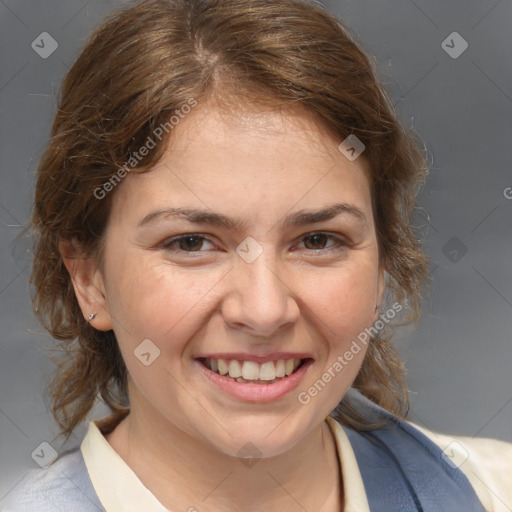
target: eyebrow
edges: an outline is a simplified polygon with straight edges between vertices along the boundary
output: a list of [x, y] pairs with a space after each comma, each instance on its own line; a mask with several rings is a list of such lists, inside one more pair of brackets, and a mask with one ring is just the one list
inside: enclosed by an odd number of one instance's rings
[[[220, 226], [232, 231], [243, 231], [247, 226], [247, 222], [241, 219], [232, 218], [210, 210], [204, 210], [193, 208], [164, 208], [152, 212], [147, 215], [138, 223], [137, 227], [140, 228], [153, 223], [161, 219], [178, 218], [182, 218], [192, 223], [202, 223], [211, 225]], [[361, 209], [354, 205], [345, 203], [337, 203], [318, 210], [301, 210], [287, 215], [284, 219], [285, 226], [290, 227], [295, 227], [330, 220], [340, 215], [348, 215], [367, 225], [367, 220], [365, 215]]]

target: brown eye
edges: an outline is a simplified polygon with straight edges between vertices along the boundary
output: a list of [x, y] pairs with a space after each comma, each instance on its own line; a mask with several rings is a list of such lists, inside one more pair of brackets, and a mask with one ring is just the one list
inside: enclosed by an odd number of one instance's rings
[[315, 234], [305, 238], [305, 244], [308, 249], [324, 249], [327, 242], [330, 237], [324, 234]]
[[204, 244], [208, 243], [212, 244], [207, 238], [201, 235], [190, 234], [173, 238], [165, 242], [161, 246], [162, 248], [168, 251], [177, 253], [182, 252], [187, 253], [201, 252], [205, 252], [204, 248]]
[[[342, 239], [336, 236], [323, 233], [314, 233], [306, 236], [302, 238], [305, 247], [313, 251], [321, 251], [342, 250], [349, 246], [349, 243]], [[335, 242], [327, 245], [330, 241]]]
[[196, 236], [186, 236], [188, 237], [183, 237], [177, 240], [180, 250], [188, 251], [189, 250], [194, 251], [198, 251], [202, 247], [203, 243], [203, 238]]

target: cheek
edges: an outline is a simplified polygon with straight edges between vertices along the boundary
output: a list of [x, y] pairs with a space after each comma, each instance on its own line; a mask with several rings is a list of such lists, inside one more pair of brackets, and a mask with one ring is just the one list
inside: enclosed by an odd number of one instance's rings
[[374, 263], [370, 259], [362, 264], [347, 265], [335, 272], [331, 270], [326, 276], [306, 283], [304, 295], [307, 299], [307, 307], [311, 310], [309, 314], [315, 327], [313, 334], [316, 341], [319, 358], [319, 364], [307, 383], [299, 392], [297, 398], [300, 404], [315, 406], [323, 414], [328, 414], [335, 408], [355, 379], [360, 369], [368, 347], [369, 337], [365, 330], [372, 326], [377, 288], [377, 273]]
[[222, 273], [211, 271], [207, 273], [193, 272], [189, 269], [180, 270], [167, 264], [152, 265], [147, 260], [135, 260], [129, 266], [120, 264], [112, 274], [111, 287], [108, 291], [110, 312], [120, 334], [120, 344], [134, 347], [147, 338], [152, 339], [160, 348], [171, 339], [179, 342], [185, 335], [184, 330], [195, 319], [197, 328], [198, 317], [208, 304], [206, 292], [213, 287], [222, 277]]
[[208, 298], [205, 294], [219, 278], [212, 273], [200, 275], [192, 272], [185, 273], [161, 264], [152, 266], [145, 262], [138, 261], [129, 267], [120, 265], [111, 275], [109, 294], [109, 305], [116, 335], [121, 353], [131, 377], [137, 384], [138, 391], [144, 393], [148, 400], [157, 382], [171, 388], [174, 382], [171, 376], [178, 371], [188, 343], [201, 324]]
[[327, 408], [334, 408], [358, 374], [368, 347], [369, 337], [367, 332], [373, 321], [377, 287], [377, 272], [373, 263], [369, 260], [366, 264], [348, 265], [337, 272], [330, 271], [324, 278], [305, 283], [304, 294], [308, 308], [316, 330], [313, 334], [317, 340], [317, 347], [322, 363], [318, 374], [314, 375], [313, 393], [318, 391], [314, 383], [320, 379], [320, 387], [332, 384], [337, 391], [330, 394], [322, 394], [322, 400], [327, 402]]
[[306, 306], [317, 319], [314, 324], [322, 326], [326, 337], [332, 344], [342, 346], [350, 339], [354, 338], [363, 330], [372, 324], [377, 292], [377, 273], [373, 264], [369, 262], [364, 264], [348, 265], [337, 270], [331, 269], [323, 275], [316, 273], [316, 276], [304, 274], [302, 278], [301, 290]]

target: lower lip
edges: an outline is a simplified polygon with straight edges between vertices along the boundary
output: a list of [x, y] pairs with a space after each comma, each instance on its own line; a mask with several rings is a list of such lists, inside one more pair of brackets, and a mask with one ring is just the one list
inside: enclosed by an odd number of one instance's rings
[[289, 376], [281, 379], [271, 384], [244, 383], [240, 383], [233, 379], [218, 374], [210, 370], [197, 360], [195, 362], [206, 377], [223, 391], [228, 394], [236, 398], [247, 401], [262, 403], [278, 400], [292, 391], [297, 387], [313, 362], [314, 361], [310, 359]]

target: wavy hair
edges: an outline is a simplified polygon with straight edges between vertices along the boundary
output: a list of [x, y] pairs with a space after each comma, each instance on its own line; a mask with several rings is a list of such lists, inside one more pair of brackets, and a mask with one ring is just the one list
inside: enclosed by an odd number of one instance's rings
[[[85, 419], [98, 397], [105, 402], [113, 413], [103, 424], [104, 432], [109, 432], [129, 411], [127, 372], [113, 331], [96, 331], [84, 318], [58, 248], [61, 240], [79, 243], [84, 253], [101, 261], [105, 230], [115, 189], [100, 201], [94, 193], [115, 175], [132, 154], [158, 128], [193, 97], [199, 104], [214, 94], [242, 107], [299, 108], [319, 121], [320, 125], [341, 142], [351, 133], [366, 145], [363, 156], [369, 163], [372, 198], [380, 261], [387, 273], [387, 291], [408, 311], [401, 323], [417, 322], [423, 282], [427, 279], [427, 259], [417, 241], [410, 220], [419, 187], [424, 180], [428, 169], [416, 135], [401, 124], [370, 60], [344, 25], [319, 5], [300, 0], [146, 0], [111, 14], [92, 35], [63, 81], [50, 141], [38, 165], [33, 216], [30, 224], [34, 238], [34, 258], [31, 277], [33, 309], [42, 324], [60, 345], [61, 357], [45, 393], [50, 399], [52, 413], [67, 440], [76, 426]], [[406, 417], [409, 402], [402, 361], [384, 330], [372, 336], [363, 365], [352, 387], [399, 417]], [[366, 429], [375, 427], [343, 400], [331, 415], [353, 428]], [[146, 172], [158, 162], [172, 133], [168, 131], [154, 149], [142, 158], [132, 173]]]

